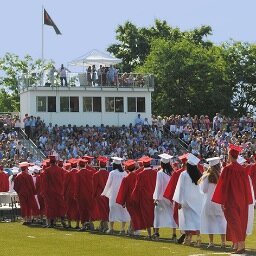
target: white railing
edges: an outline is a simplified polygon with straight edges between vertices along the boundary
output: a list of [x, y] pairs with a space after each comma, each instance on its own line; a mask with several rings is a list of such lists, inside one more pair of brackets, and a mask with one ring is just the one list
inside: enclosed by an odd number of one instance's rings
[[[108, 76], [108, 74], [102, 74], [98, 76], [96, 72], [91, 74], [83, 73], [67, 72], [67, 86], [70, 87], [115, 87], [126, 88], [124, 87], [131, 88], [154, 88], [154, 76], [150, 74], [128, 73], [119, 73], [113, 77]], [[19, 86], [20, 90], [26, 89], [24, 88], [41, 86], [48, 87], [54, 86], [55, 87], [60, 87], [61, 85], [59, 74], [55, 73], [56, 74], [50, 76], [47, 74], [44, 75], [43, 80], [40, 76], [40, 74], [34, 74], [33, 77], [23, 77], [19, 79]], [[63, 82], [64, 86], [65, 86], [64, 80]]]

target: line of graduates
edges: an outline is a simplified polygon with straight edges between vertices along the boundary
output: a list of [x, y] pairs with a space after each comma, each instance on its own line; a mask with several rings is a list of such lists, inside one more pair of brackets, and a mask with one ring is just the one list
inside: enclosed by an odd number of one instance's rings
[[[99, 230], [110, 234], [114, 233], [114, 222], [122, 222], [120, 234], [126, 234], [126, 225], [129, 221], [128, 234], [133, 235], [138, 235], [140, 230], [147, 229], [149, 239], [156, 239], [160, 237], [159, 228], [169, 227], [172, 231], [171, 240], [177, 241], [176, 229], [180, 228], [182, 235], [178, 241], [186, 245], [192, 244], [192, 235], [197, 235], [196, 245], [200, 247], [201, 241], [200, 234], [209, 234], [209, 248], [214, 246], [213, 238], [214, 234], [221, 234], [221, 247], [225, 247], [225, 239], [233, 242], [234, 253], [245, 253], [245, 237], [252, 232], [255, 199], [256, 171], [256, 163], [243, 167], [239, 154], [243, 148], [235, 145], [230, 145], [228, 163], [223, 164], [224, 168], [221, 167], [221, 161], [219, 157], [207, 158], [208, 166], [203, 167], [200, 163], [200, 159], [190, 153], [178, 157], [182, 164], [179, 169], [178, 163], [171, 163], [172, 156], [165, 154], [158, 155], [161, 159], [161, 169], [153, 169], [150, 165], [152, 158], [145, 156], [136, 161], [128, 160], [122, 163], [122, 159], [118, 157], [112, 157], [114, 170], [109, 173], [105, 168], [109, 159], [105, 157], [98, 157], [98, 171], [90, 165], [92, 157], [86, 156], [82, 159], [71, 159], [65, 164], [57, 163], [54, 156], [50, 156], [49, 160], [45, 161], [43, 170], [34, 180], [28, 172], [28, 163], [21, 163], [19, 168], [23, 171], [14, 179], [14, 188], [19, 195], [22, 213], [26, 225], [30, 220], [31, 216], [37, 214], [47, 216], [47, 227], [54, 227], [56, 218], [60, 218], [63, 227], [71, 227], [71, 221], [76, 221], [76, 228], [82, 231], [93, 228], [93, 221], [100, 221]], [[64, 221], [67, 217], [68, 224]], [[81, 222], [82, 228], [78, 227]]]

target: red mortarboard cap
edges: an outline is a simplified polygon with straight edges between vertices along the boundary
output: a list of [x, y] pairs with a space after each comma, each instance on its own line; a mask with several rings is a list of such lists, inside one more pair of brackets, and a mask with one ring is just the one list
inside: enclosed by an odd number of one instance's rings
[[97, 159], [97, 161], [100, 163], [104, 163], [105, 164], [110, 160], [108, 158], [103, 156], [99, 156]]
[[188, 162], [187, 161], [189, 153], [185, 153], [187, 154], [184, 154], [178, 157], [179, 160], [183, 162], [182, 163]]
[[95, 158], [92, 156], [85, 155], [81, 158], [87, 160], [88, 160], [89, 164], [92, 160], [93, 159]]
[[83, 159], [79, 159], [78, 162], [79, 166], [85, 166], [88, 161], [89, 160]]
[[128, 168], [134, 166], [135, 168], [135, 161], [131, 159], [128, 160], [124, 162], [124, 166], [126, 166]]
[[73, 167], [73, 165], [77, 165], [78, 162], [79, 160], [80, 159], [72, 158], [67, 161], [70, 163]]
[[229, 144], [229, 152], [231, 156], [237, 158], [239, 154], [243, 149], [242, 147], [232, 144]]
[[65, 162], [67, 163], [63, 163], [65, 164], [63, 165], [65, 169], [67, 169], [71, 167], [71, 163]]
[[144, 156], [138, 160], [143, 162], [143, 164], [148, 163], [152, 162], [150, 161], [154, 159], [147, 156]]
[[19, 167], [22, 168], [29, 167], [29, 163], [27, 162], [21, 162], [20, 164], [19, 162]]

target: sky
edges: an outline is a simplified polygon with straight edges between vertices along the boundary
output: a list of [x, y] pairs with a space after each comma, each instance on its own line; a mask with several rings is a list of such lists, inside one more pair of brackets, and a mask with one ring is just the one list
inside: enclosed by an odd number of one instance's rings
[[[85, 54], [93, 49], [97, 49], [101, 51], [105, 52], [109, 45], [116, 43], [115, 35], [115, 31], [118, 25], [122, 25], [128, 20], [138, 27], [149, 27], [153, 25], [155, 19], [166, 20], [169, 25], [173, 27], [178, 27], [182, 30], [191, 30], [202, 25], [208, 25], [212, 27], [213, 35], [208, 38], [217, 44], [227, 41], [232, 40], [254, 43], [256, 42], [256, 0], [159, 0], [155, 1], [149, 0], [131, 0], [127, 1], [109, 0], [105, 1], [69, 0], [65, 1], [55, 0], [0, 0], [0, 8], [1, 12], [0, 19], [1, 28], [0, 47], [0, 57], [2, 57], [8, 52], [13, 53], [22, 58], [27, 54], [31, 55], [34, 60], [42, 57], [42, 45], [44, 50], [44, 59], [53, 59], [57, 67], [62, 64], [67, 65], [72, 60]], [[45, 8], [63, 35], [57, 35], [51, 26], [43, 25], [44, 37], [44, 43], [42, 44], [42, 7]]]

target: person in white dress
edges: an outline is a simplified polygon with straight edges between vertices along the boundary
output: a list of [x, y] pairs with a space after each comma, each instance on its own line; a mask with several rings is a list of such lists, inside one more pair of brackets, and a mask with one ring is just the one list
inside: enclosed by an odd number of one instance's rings
[[214, 243], [213, 240], [214, 234], [221, 234], [221, 247], [225, 249], [225, 236], [226, 232], [227, 224], [223, 211], [220, 205], [211, 201], [217, 183], [220, 175], [221, 170], [220, 157], [212, 157], [205, 160], [209, 163], [209, 167], [207, 170], [198, 182], [201, 193], [204, 195], [202, 211], [201, 216], [201, 221], [200, 234], [209, 234], [209, 243], [208, 248], [214, 247]]
[[198, 169], [197, 164], [199, 163], [200, 159], [190, 153], [188, 155], [187, 168], [181, 174], [178, 181], [173, 198], [173, 201], [177, 202], [179, 207], [178, 215], [179, 217], [179, 228], [185, 232], [185, 239], [183, 244], [187, 245], [191, 244], [192, 235], [193, 233], [197, 234], [197, 241], [196, 245], [200, 246], [201, 242], [200, 231], [200, 219], [202, 208], [203, 196], [200, 192], [199, 186], [197, 184], [198, 180], [200, 179], [202, 175]]
[[173, 157], [165, 153], [158, 156], [161, 157], [160, 163], [161, 161], [161, 170], [157, 172], [157, 176], [155, 190], [153, 196], [154, 201], [155, 205], [154, 214], [154, 233], [153, 238], [158, 240], [159, 236], [159, 228], [163, 228], [165, 227], [172, 228], [172, 240], [176, 242], [176, 230], [177, 226], [173, 217], [173, 205], [171, 201], [163, 197], [165, 190], [170, 179], [171, 174], [173, 170], [170, 163], [170, 159], [173, 158]]
[[121, 165], [122, 158], [116, 157], [112, 157], [113, 161], [113, 171], [111, 171], [108, 177], [108, 179], [104, 189], [102, 193], [102, 195], [108, 197], [109, 199], [109, 210], [110, 208], [109, 217], [109, 228], [107, 232], [108, 234], [112, 234], [114, 229], [114, 223], [115, 221], [120, 222], [122, 223], [121, 228], [120, 234], [125, 234], [125, 224], [130, 221], [130, 216], [126, 208], [124, 208], [119, 204], [116, 203], [116, 199], [121, 183], [123, 179], [127, 174], [123, 169]]

